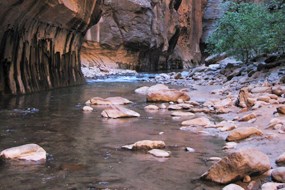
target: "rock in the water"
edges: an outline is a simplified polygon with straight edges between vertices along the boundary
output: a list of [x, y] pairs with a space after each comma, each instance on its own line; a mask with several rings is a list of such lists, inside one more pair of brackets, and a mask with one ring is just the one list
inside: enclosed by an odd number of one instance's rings
[[264, 184], [263, 184], [261, 188], [261, 190], [278, 190], [285, 187], [285, 184], [283, 183], [276, 183], [272, 182], [268, 182]]
[[283, 126], [284, 125], [284, 121], [277, 118], [272, 118], [274, 119], [271, 119], [267, 127], [267, 129], [272, 129], [270, 128], [276, 129], [276, 126], [280, 125]]
[[276, 161], [277, 164], [285, 164], [285, 152], [279, 156]]
[[271, 92], [271, 87], [267, 87], [266, 86], [262, 87], [256, 87], [252, 89], [251, 90], [252, 93], [271, 93], [272, 91]]
[[159, 110], [159, 107], [155, 105], [149, 105], [147, 106], [143, 109], [150, 110]]
[[166, 158], [164, 157], [170, 157], [170, 152], [163, 150], [157, 149], [153, 149], [147, 152], [156, 157]]
[[168, 90], [169, 88], [169, 87], [163, 84], [158, 84], [154, 85], [148, 88], [147, 94], [148, 92], [152, 92], [164, 90]]
[[18, 160], [35, 161], [45, 161], [46, 159], [46, 152], [43, 148], [36, 144], [28, 144], [24, 145], [7, 149], [3, 150], [0, 154], [0, 156], [6, 159]]
[[217, 124], [216, 125], [217, 128], [219, 128], [219, 130], [223, 132], [226, 131], [230, 131], [236, 129], [237, 127], [234, 122], [230, 121], [223, 121]]
[[126, 108], [119, 106], [113, 106], [112, 108], [108, 108], [102, 111], [101, 116], [107, 118], [114, 118], [112, 119], [121, 118], [138, 117], [140, 117], [140, 114], [136, 112]]
[[200, 177], [203, 179], [213, 181], [222, 184], [226, 184], [243, 178], [248, 175], [253, 175], [262, 174], [270, 169], [270, 162], [268, 156], [261, 152], [257, 150], [252, 148], [244, 149], [235, 152], [230, 154], [229, 156], [225, 157], [220, 161], [216, 163], [205, 173]]
[[194, 151], [195, 153], [195, 149], [190, 147], [186, 147], [185, 150], [185, 151], [193, 153]]
[[226, 141], [237, 141], [245, 139], [254, 135], [261, 136], [263, 135], [262, 131], [261, 131], [258, 129], [254, 127], [242, 127], [244, 128], [239, 128], [234, 130], [227, 136]]
[[285, 114], [285, 106], [281, 106], [277, 108], [277, 112], [283, 114]]
[[103, 98], [97, 97], [93, 97], [90, 101], [92, 105], [121, 105], [128, 104], [132, 103], [132, 102], [125, 98], [119, 97], [110, 97], [105, 99]]
[[143, 140], [141, 141], [137, 141], [136, 143], [129, 145], [122, 146], [123, 149], [136, 150], [143, 150], [160, 149], [165, 148], [165, 143], [162, 141]]
[[240, 120], [237, 121], [248, 121], [253, 119], [257, 117], [258, 116], [254, 113], [249, 113], [251, 114], [248, 114], [238, 119]]
[[285, 94], [285, 86], [276, 86], [272, 87], [272, 93], [278, 96], [282, 96], [280, 95]]
[[81, 109], [84, 111], [93, 111], [93, 108], [89, 106], [85, 106]]
[[207, 127], [211, 126], [211, 123], [209, 119], [204, 117], [199, 117], [201, 118], [197, 118], [189, 120], [184, 121], [180, 124], [183, 126], [198, 126]]
[[144, 87], [141, 87], [135, 90], [135, 93], [142, 94], [142, 95], [146, 95], [148, 93], [148, 89], [151, 87], [146, 86], [142, 86]]
[[234, 184], [230, 184], [226, 186], [221, 190], [243, 190], [245, 189], [241, 187], [238, 185]]
[[223, 148], [224, 149], [232, 149], [236, 148], [237, 144], [238, 143], [232, 142], [227, 142]]
[[171, 116], [177, 117], [177, 116], [181, 117], [194, 116], [195, 116], [195, 114], [190, 112], [176, 111], [175, 111], [171, 113]]
[[275, 181], [285, 183], [285, 167], [281, 167], [274, 169], [272, 172], [272, 177]]
[[152, 102], [177, 102], [178, 100], [179, 99], [185, 101], [186, 101], [190, 100], [190, 96], [185, 92], [182, 92], [178, 90], [172, 89], [162, 89], [158, 90], [156, 89], [150, 90], [149, 88], [147, 96], [147, 101]]

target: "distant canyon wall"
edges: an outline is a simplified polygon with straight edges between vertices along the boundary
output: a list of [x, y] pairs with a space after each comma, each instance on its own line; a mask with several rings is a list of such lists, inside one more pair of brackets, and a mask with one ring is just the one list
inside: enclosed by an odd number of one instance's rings
[[0, 94], [23, 94], [48, 89], [79, 84], [83, 82], [84, 78], [81, 71], [80, 58], [79, 52], [87, 29], [96, 23], [100, 17], [100, 1], [92, 0], [0, 0], [0, 5], [1, 9], [0, 14]]
[[203, 10], [206, 4], [205, 0], [198, 1], [194, 0], [105, 0], [101, 7], [102, 11], [102, 17], [99, 23], [88, 31], [86, 37], [86, 43], [84, 43], [82, 50], [82, 64], [88, 66], [105, 66], [115, 68], [134, 69], [140, 71], [155, 71], [187, 67], [197, 64], [201, 58], [201, 53], [199, 45], [202, 34], [202, 26]]

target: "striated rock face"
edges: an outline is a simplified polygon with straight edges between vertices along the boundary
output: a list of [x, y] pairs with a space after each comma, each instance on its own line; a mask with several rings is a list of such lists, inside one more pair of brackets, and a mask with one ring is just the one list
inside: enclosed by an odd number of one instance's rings
[[199, 45], [202, 34], [202, 22], [203, 8], [206, 1], [182, 0], [110, 0], [104, 2], [102, 6], [102, 18], [98, 24], [90, 29], [86, 35], [87, 42], [84, 45], [82, 53], [82, 61], [84, 65], [103, 66], [101, 65], [120, 68], [135, 69], [141, 71], [153, 71], [178, 68], [186, 67], [199, 61], [201, 56]]
[[0, 0], [0, 8], [1, 6], [0, 16], [0, 94], [21, 94], [33, 92], [41, 90], [78, 84], [85, 82], [81, 72], [80, 59], [79, 53], [83, 38], [88, 28], [99, 20], [101, 12], [99, 8], [101, 0], [43, 0], [39, 1], [27, 0]]

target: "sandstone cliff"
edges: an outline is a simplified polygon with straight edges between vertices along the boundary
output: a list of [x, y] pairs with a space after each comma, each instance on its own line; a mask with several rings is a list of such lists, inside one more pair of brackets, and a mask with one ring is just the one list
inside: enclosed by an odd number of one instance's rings
[[83, 83], [84, 79], [81, 72], [80, 59], [79, 53], [83, 38], [88, 28], [99, 20], [100, 16], [100, 0], [39, 0], [0, 0], [0, 62], [0, 94], [10, 93], [15, 94], [22, 94], [41, 90]]
[[202, 34], [202, 22], [203, 8], [205, 5], [205, 1], [185, 0], [112, 0], [105, 1], [101, 7], [103, 12], [101, 21], [87, 32], [86, 39], [88, 40], [85, 44], [82, 53], [82, 61], [84, 65], [95, 65], [100, 66], [105, 65], [115, 68], [122, 68], [135, 69], [139, 71], [152, 71], [181, 68], [194, 64], [200, 60], [201, 56], [199, 45]]

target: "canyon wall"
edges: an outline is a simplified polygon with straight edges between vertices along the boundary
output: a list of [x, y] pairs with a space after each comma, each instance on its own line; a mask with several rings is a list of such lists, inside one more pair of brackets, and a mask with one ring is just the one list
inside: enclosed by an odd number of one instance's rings
[[191, 66], [199, 62], [201, 58], [201, 54], [199, 45], [202, 34], [202, 25], [203, 9], [207, 1], [185, 0], [105, 0], [101, 7], [102, 9], [102, 17], [99, 23], [88, 31], [86, 37], [86, 41], [82, 49], [82, 63], [86, 66], [105, 66], [115, 68], [120, 68], [135, 69], [139, 71], [154, 71], [172, 69], [176, 69]]
[[0, 62], [0, 94], [23, 94], [42, 90], [84, 83], [84, 78], [81, 71], [80, 58], [79, 52], [87, 29], [97, 22], [100, 18], [101, 11], [100, 8], [100, 0], [19, 0], [0, 0]]

